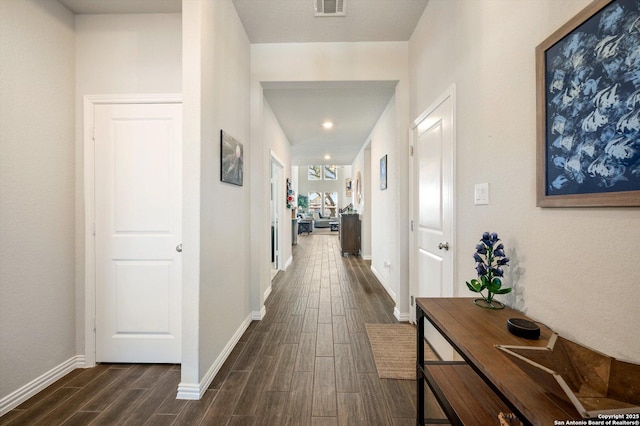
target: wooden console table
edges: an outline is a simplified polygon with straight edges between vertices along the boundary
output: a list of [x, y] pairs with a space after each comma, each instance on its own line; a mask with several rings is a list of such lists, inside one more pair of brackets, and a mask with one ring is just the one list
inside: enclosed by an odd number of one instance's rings
[[[539, 340], [529, 340], [512, 335], [505, 326], [508, 318], [528, 318], [514, 309], [490, 310], [473, 305], [473, 298], [417, 298], [416, 303], [417, 346], [417, 425], [423, 425], [434, 421], [425, 418], [424, 401], [426, 381], [451, 423], [455, 425], [498, 424], [498, 413], [515, 413], [524, 424], [547, 426], [557, 421], [577, 420], [582, 419], [575, 408], [551, 397], [501, 351], [495, 347], [496, 344], [526, 346], [546, 346], [553, 331], [542, 326]], [[463, 358], [464, 362], [425, 362], [423, 345], [425, 317]]]

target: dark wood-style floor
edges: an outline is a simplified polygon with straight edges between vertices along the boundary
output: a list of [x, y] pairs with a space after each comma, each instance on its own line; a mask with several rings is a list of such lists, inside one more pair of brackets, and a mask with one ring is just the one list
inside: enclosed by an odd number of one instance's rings
[[313, 235], [299, 235], [292, 266], [285, 272], [280, 272], [273, 282], [272, 292], [266, 303], [267, 314], [262, 321], [252, 322], [200, 401], [175, 400], [175, 396], [180, 377], [180, 365], [143, 365], [103, 364], [91, 369], [76, 370], [0, 418], [1, 425], [203, 425], [415, 425], [415, 381], [378, 379], [364, 323], [396, 323], [393, 313], [393, 303], [371, 272], [369, 263], [359, 258], [340, 256], [338, 239], [335, 234]]

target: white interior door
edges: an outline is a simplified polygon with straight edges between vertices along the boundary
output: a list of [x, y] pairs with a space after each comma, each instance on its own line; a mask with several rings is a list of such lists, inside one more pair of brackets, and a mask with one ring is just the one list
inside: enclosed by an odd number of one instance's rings
[[96, 362], [177, 363], [181, 362], [181, 252], [181, 209], [182, 105], [177, 103], [157, 104], [97, 104], [94, 109], [95, 173], [94, 190], [95, 204]]
[[[454, 297], [453, 250], [453, 232], [454, 208], [453, 204], [454, 186], [453, 178], [454, 162], [454, 137], [452, 96], [447, 96], [418, 119], [414, 131], [414, 182], [415, 192], [414, 209], [413, 256], [414, 262], [411, 294], [415, 297]], [[434, 331], [426, 327], [426, 337], [443, 358], [449, 358], [451, 348], [432, 335]], [[415, 310], [412, 310], [412, 318], [415, 319]]]

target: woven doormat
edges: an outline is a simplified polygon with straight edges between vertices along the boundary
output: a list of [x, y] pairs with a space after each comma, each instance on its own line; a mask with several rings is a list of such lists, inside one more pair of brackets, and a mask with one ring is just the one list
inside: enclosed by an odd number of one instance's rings
[[[391, 379], [412, 380], [416, 380], [416, 327], [410, 324], [365, 324], [366, 330], [373, 353], [375, 363], [378, 374], [381, 379]], [[425, 344], [425, 360], [438, 360], [437, 356], [427, 344]]]

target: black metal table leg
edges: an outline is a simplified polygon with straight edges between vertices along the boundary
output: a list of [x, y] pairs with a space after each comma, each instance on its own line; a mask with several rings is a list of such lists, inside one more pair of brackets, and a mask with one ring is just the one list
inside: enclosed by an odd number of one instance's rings
[[425, 388], [423, 372], [424, 364], [424, 313], [421, 308], [416, 305], [417, 344], [417, 359], [416, 372], [417, 394], [417, 402], [416, 425], [425, 425], [424, 421], [425, 415], [424, 408]]

